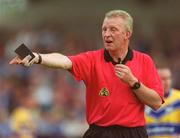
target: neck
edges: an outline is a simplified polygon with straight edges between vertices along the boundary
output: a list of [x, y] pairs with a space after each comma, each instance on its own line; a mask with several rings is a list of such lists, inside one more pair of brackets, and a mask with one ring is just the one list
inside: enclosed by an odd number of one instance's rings
[[109, 51], [110, 56], [112, 57], [115, 62], [118, 62], [119, 57], [121, 60], [121, 61], [125, 59], [123, 58], [125, 58], [128, 51], [128, 47], [124, 47], [122, 48], [121, 48], [117, 50], [113, 51]]

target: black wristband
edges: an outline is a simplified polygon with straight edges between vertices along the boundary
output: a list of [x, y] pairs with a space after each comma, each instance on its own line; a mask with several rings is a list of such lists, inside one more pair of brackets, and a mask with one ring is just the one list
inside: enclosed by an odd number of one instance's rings
[[37, 52], [38, 56], [38, 60], [37, 64], [41, 64], [42, 62], [42, 58], [40, 54], [38, 53]]

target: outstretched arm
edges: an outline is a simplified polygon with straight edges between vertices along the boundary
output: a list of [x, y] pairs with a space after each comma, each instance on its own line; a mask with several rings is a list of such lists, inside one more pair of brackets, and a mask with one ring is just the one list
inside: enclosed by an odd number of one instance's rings
[[54, 68], [58, 68], [65, 69], [67, 70], [72, 68], [72, 63], [70, 59], [66, 56], [59, 53], [52, 53], [46, 54], [42, 54], [32, 53], [36, 56], [35, 57], [33, 60], [29, 61], [29, 57], [27, 57], [29, 56], [25, 57], [22, 61], [18, 56], [12, 59], [9, 63], [10, 64], [20, 64], [24, 66], [28, 67], [34, 64], [38, 64], [38, 63], [48, 67]]

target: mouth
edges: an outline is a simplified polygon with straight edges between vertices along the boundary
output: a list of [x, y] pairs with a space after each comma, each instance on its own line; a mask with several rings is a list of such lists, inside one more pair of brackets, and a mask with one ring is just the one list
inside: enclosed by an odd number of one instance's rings
[[110, 44], [114, 41], [111, 40], [105, 40], [105, 43]]

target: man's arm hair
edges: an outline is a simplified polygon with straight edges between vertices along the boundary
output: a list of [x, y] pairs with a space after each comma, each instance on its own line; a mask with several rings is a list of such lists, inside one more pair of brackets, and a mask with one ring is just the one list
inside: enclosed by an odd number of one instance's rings
[[137, 96], [139, 100], [150, 107], [154, 110], [156, 110], [160, 108], [162, 104], [162, 100], [161, 98], [155, 90], [154, 92], [154, 90], [147, 87], [143, 84], [141, 82], [141, 87], [139, 89], [135, 90], [134, 91], [135, 95]]
[[50, 53], [48, 54], [40, 54], [40, 55], [42, 59], [41, 64], [48, 67], [55, 68], [59, 68], [69, 70], [72, 68], [72, 63], [70, 59], [66, 56], [62, 54], [58, 53]]

